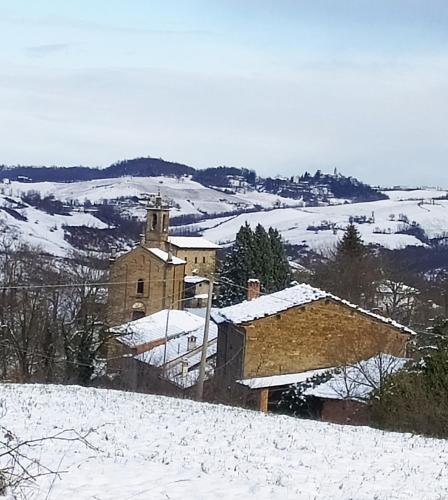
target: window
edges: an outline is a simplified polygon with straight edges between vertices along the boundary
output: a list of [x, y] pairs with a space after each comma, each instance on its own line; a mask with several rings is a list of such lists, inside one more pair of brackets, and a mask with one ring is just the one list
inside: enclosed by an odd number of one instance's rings
[[167, 216], [165, 213], [163, 216], [163, 231], [166, 232], [167, 230]]
[[198, 257], [195, 257], [195, 264], [199, 263], [198, 262]]
[[152, 220], [151, 227], [152, 230], [156, 229], [157, 225], [157, 215], [155, 212], [152, 216]]
[[144, 292], [144, 280], [142, 279], [138, 279], [137, 284], [137, 294], [143, 294]]
[[205, 265], [206, 261], [206, 257], [204, 256], [202, 260], [202, 261]]

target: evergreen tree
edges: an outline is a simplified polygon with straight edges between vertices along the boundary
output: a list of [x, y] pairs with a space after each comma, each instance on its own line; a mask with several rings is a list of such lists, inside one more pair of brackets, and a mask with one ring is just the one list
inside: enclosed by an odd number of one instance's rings
[[256, 228], [254, 232], [247, 223], [238, 231], [234, 244], [227, 254], [222, 263], [220, 274], [221, 278], [219, 287], [220, 293], [217, 304], [222, 307], [240, 302], [246, 299], [246, 290], [248, 279], [255, 278], [260, 280], [263, 293], [269, 293], [284, 289], [290, 282], [290, 271], [283, 244], [278, 231], [271, 228], [267, 231], [260, 223]]
[[347, 228], [335, 251], [323, 262], [316, 268], [315, 279], [316, 285], [328, 291], [357, 305], [371, 308], [375, 299], [376, 285], [380, 277], [380, 272], [373, 253], [364, 245], [356, 226], [350, 224]]
[[290, 283], [291, 275], [289, 263], [286, 256], [285, 250], [281, 236], [277, 229], [270, 227], [268, 232], [271, 246], [273, 263], [272, 268], [272, 291], [276, 290], [280, 290], [286, 287]]
[[367, 250], [364, 245], [358, 230], [354, 224], [349, 224], [342, 238], [337, 247], [337, 253], [339, 257], [345, 257], [354, 259], [362, 257], [366, 254]]

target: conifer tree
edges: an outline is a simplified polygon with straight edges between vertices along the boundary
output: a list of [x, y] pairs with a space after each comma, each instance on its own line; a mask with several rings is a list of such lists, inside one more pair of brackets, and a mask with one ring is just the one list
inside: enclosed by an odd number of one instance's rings
[[280, 234], [277, 229], [270, 227], [268, 232], [271, 246], [273, 263], [272, 267], [272, 281], [273, 279], [271, 290], [280, 290], [288, 286], [291, 276], [289, 263], [287, 259], [284, 246]]
[[290, 278], [289, 266], [282, 241], [279, 232], [271, 228], [267, 231], [260, 223], [256, 228], [254, 232], [247, 223], [237, 233], [235, 242], [223, 261], [220, 272], [220, 279], [218, 304], [220, 307], [240, 302], [246, 299], [246, 290], [248, 279], [255, 278], [260, 280], [263, 292], [270, 293], [283, 289], [289, 284]]
[[330, 257], [318, 267], [315, 274], [316, 285], [328, 291], [357, 305], [372, 307], [375, 297], [376, 284], [380, 277], [379, 270], [372, 251], [365, 246], [355, 225], [351, 224], [347, 226], [343, 237]]

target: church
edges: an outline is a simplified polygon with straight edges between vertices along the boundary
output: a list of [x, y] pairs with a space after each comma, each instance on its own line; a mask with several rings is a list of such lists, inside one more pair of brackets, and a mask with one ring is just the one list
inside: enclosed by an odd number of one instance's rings
[[110, 260], [108, 302], [109, 321], [112, 326], [135, 320], [165, 309], [183, 309], [187, 301], [185, 291], [185, 283], [189, 284], [189, 295], [191, 300], [191, 282], [197, 283], [198, 287], [214, 275], [216, 268], [216, 253], [219, 246], [201, 237], [169, 236], [169, 221], [170, 209], [168, 205], [164, 204], [159, 193], [152, 204], [147, 208], [146, 223], [141, 242], [133, 249], [118, 256], [112, 256]]

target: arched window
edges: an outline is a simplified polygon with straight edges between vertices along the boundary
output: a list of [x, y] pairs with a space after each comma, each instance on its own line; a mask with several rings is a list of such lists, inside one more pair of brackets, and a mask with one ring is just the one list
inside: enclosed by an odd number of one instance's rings
[[152, 216], [152, 220], [151, 227], [152, 230], [155, 230], [157, 226], [157, 215], [155, 212]]
[[137, 284], [137, 294], [143, 294], [144, 292], [144, 280], [142, 279], [138, 279]]
[[167, 227], [167, 215], [165, 214], [163, 214], [163, 231], [166, 232], [168, 228]]

